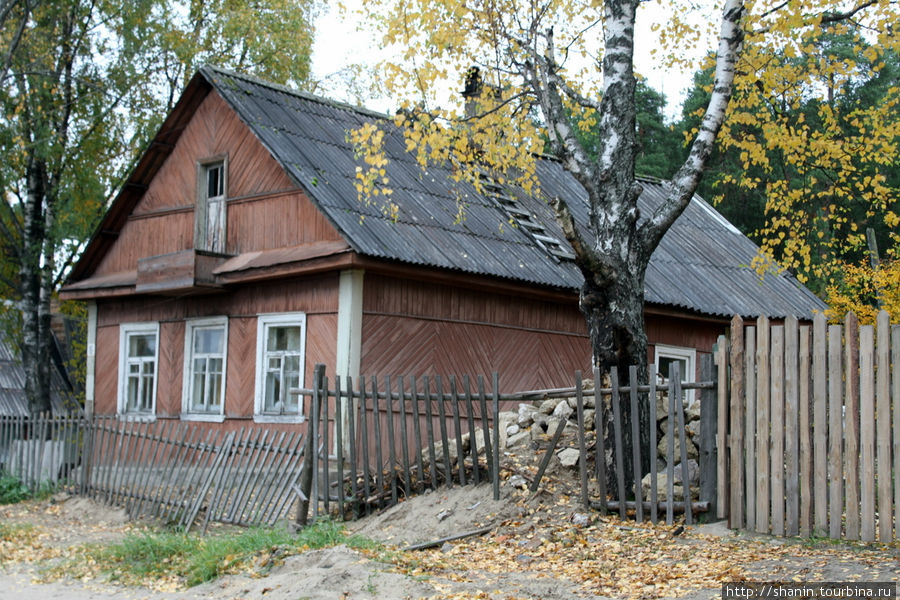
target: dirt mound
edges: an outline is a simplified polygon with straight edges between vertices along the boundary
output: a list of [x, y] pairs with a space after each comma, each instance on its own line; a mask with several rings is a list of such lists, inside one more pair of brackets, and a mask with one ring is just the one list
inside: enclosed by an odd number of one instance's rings
[[111, 507], [85, 497], [73, 496], [65, 499], [60, 504], [60, 510], [61, 516], [86, 525], [123, 525], [128, 522], [128, 517], [124, 509]]
[[507, 489], [502, 486], [500, 500], [494, 500], [491, 485], [456, 487], [451, 489], [443, 488], [413, 497], [380, 513], [347, 525], [350, 531], [378, 541], [400, 546], [436, 540], [500, 522], [509, 517], [513, 508]]
[[230, 576], [191, 590], [197, 597], [222, 599], [243, 598], [265, 598], [269, 600], [296, 600], [298, 596], [312, 600], [331, 600], [338, 598], [399, 600], [409, 598], [421, 598], [433, 595], [435, 591], [433, 585], [387, 570], [391, 567], [367, 559], [355, 551], [342, 545], [335, 547], [307, 552], [301, 555], [290, 557], [265, 578], [256, 579], [244, 576]]

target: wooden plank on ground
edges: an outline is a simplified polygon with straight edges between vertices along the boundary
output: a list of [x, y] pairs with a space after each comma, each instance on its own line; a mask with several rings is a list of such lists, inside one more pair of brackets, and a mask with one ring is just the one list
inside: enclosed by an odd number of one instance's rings
[[875, 422], [874, 327], [867, 325], [860, 327], [860, 512], [860, 539], [867, 542], [875, 541]]
[[828, 377], [829, 445], [828, 465], [829, 479], [829, 536], [835, 540], [841, 537], [843, 510], [843, 465], [842, 448], [843, 438], [842, 331], [841, 325], [830, 325], [828, 329]]
[[859, 449], [859, 340], [858, 319], [854, 313], [848, 311], [844, 324], [844, 346], [845, 350], [844, 365], [845, 406], [844, 415], [844, 447], [845, 489], [846, 507], [845, 511], [846, 539], [859, 540], [860, 528], [859, 477], [858, 471]]
[[814, 535], [827, 535], [828, 527], [827, 496], [828, 487], [827, 450], [828, 432], [827, 421], [827, 322], [823, 313], [819, 313], [814, 316], [813, 331], [813, 367], [812, 382], [813, 386], [814, 468], [813, 474], [814, 502]]
[[771, 530], [774, 535], [783, 536], [785, 531], [784, 522], [785, 501], [784, 492], [784, 465], [785, 461], [784, 450], [784, 397], [785, 393], [784, 352], [784, 338], [785, 334], [783, 326], [773, 326], [770, 331], [771, 338], [770, 355], [770, 372], [771, 382], [770, 393], [771, 442], [770, 463], [771, 497]]
[[[886, 311], [880, 310], [876, 320], [877, 333], [876, 360], [876, 451], [878, 511], [879, 518], [878, 539], [883, 543], [892, 542], [892, 477], [891, 454], [891, 415], [890, 382], [890, 316]], [[895, 469], [900, 469], [896, 464]]]
[[756, 509], [756, 531], [760, 533], [769, 533], [770, 501], [770, 391], [770, 373], [769, 364], [770, 328], [768, 319], [762, 315], [757, 321], [757, 386], [757, 421], [756, 425], [757, 433], [757, 453], [756, 480], [757, 484]]

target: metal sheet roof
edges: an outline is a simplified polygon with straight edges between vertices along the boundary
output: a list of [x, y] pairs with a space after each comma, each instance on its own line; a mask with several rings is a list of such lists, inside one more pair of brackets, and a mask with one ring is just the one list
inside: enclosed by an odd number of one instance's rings
[[[385, 116], [219, 69], [204, 67], [201, 72], [300, 187], [304, 188], [312, 201], [322, 210], [355, 251], [363, 255], [577, 291], [583, 279], [573, 262], [557, 259], [541, 247], [521, 228], [505, 225], [509, 217], [494, 200], [478, 194], [472, 186], [454, 181], [447, 170], [439, 166], [423, 170], [406, 150], [401, 134]], [[666, 235], [652, 257], [646, 280], [645, 301], [718, 316], [797, 316], [805, 319], [826, 306], [788, 274], [768, 274], [761, 278], [749, 267], [759, 248], [697, 196]], [[393, 194], [390, 200], [400, 208], [396, 219], [358, 200], [355, 184], [356, 159], [347, 132], [373, 122], [385, 130], [384, 148], [389, 161], [387, 169]], [[578, 222], [586, 223], [587, 206], [585, 189], [555, 161], [541, 159], [538, 170], [544, 194], [566, 198]], [[536, 217], [549, 234], [564, 239], [550, 207], [538, 198], [521, 198], [521, 203]], [[644, 191], [640, 199], [641, 214], [647, 214], [664, 199], [665, 181], [642, 180]], [[458, 201], [465, 205], [463, 219], [458, 219]]]
[[[25, 390], [25, 376], [24, 369], [12, 343], [0, 335], [0, 416], [30, 416]], [[71, 407], [75, 411], [80, 410], [71, 392], [60, 374], [55, 367], [55, 363], [51, 363], [51, 409], [53, 414], [66, 414], [70, 412], [67, 407]]]

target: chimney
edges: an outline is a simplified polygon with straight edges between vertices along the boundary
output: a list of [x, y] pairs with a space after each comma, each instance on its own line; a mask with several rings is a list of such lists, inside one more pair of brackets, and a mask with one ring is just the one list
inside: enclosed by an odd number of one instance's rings
[[478, 100], [482, 92], [483, 86], [483, 82], [480, 73], [480, 69], [476, 66], [472, 66], [466, 72], [464, 87], [462, 94], [465, 100], [465, 118], [472, 118], [476, 116], [478, 111]]

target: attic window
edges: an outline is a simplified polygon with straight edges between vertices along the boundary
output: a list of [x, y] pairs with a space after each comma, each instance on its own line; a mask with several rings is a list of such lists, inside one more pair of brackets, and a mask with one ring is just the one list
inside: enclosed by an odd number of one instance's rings
[[218, 253], [225, 253], [226, 211], [226, 162], [223, 158], [203, 161], [199, 164], [198, 173], [198, 192], [195, 231], [195, 249]]

